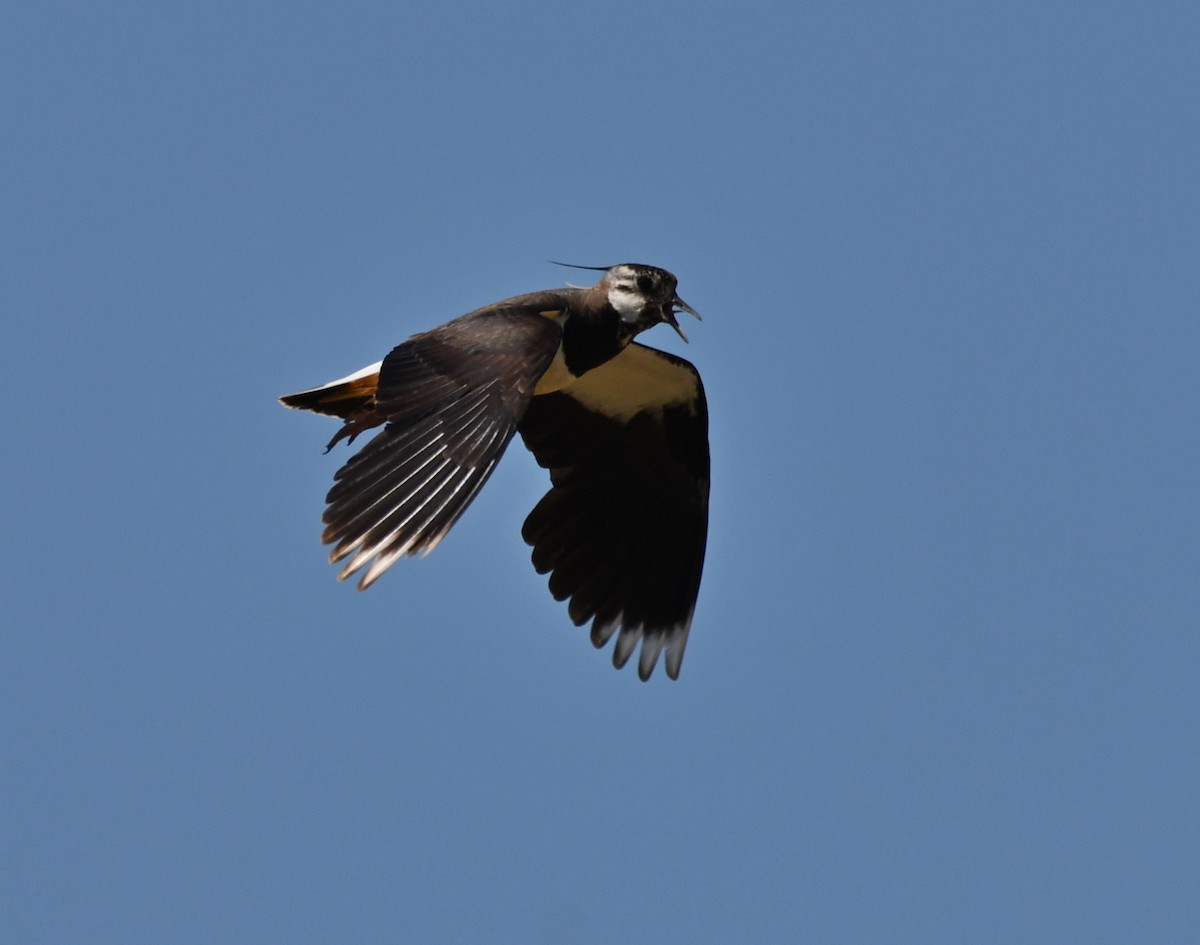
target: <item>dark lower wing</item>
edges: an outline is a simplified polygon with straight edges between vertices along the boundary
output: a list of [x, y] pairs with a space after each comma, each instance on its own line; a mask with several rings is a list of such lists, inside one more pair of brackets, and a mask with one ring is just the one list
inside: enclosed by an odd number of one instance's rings
[[553, 358], [561, 333], [557, 324], [537, 314], [518, 312], [473, 313], [407, 340], [382, 361], [375, 397], [375, 412], [387, 425], [337, 472], [335, 485], [328, 494], [323, 541], [335, 545], [329, 559], [334, 562], [348, 559], [339, 577], [344, 579], [370, 564], [358, 585], [364, 590], [401, 556], [430, 552], [459, 518], [490, 475], [517, 427], [537, 382]]
[[621, 668], [640, 642], [639, 676], [648, 679], [662, 651], [669, 677], [678, 676], [701, 579], [707, 533], [709, 474], [706, 401], [698, 373], [688, 361], [635, 343], [611, 361], [589, 372], [562, 390], [533, 398], [519, 427], [525, 443], [551, 475], [552, 487], [528, 517], [522, 530], [539, 573], [550, 572], [550, 589], [557, 600], [570, 599], [569, 614], [577, 626], [592, 620], [591, 639], [600, 648], [616, 633], [613, 662]]

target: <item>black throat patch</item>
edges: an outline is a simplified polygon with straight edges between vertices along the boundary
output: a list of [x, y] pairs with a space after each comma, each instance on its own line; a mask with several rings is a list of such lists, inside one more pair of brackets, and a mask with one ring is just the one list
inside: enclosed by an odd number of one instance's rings
[[634, 334], [622, 321], [616, 311], [607, 306], [596, 312], [574, 312], [567, 319], [563, 327], [562, 348], [565, 365], [572, 375], [577, 377], [615, 357], [625, 346]]

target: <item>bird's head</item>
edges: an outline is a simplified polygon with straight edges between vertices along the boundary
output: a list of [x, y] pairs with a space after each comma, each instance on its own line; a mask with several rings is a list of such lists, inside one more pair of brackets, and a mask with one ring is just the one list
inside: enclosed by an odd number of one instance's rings
[[686, 343], [687, 338], [676, 319], [677, 311], [685, 311], [700, 320], [700, 315], [677, 295], [677, 277], [663, 269], [638, 263], [625, 263], [608, 267], [598, 287], [605, 291], [610, 304], [624, 322], [636, 333], [663, 322], [671, 325]]
[[567, 267], [603, 271], [605, 275], [592, 291], [600, 291], [633, 335], [661, 323], [670, 324], [684, 341], [688, 340], [676, 319], [677, 311], [686, 311], [698, 320], [702, 317], [676, 293], [677, 279], [672, 273], [657, 267], [636, 263], [626, 263], [609, 266], [584, 266], [562, 263], [555, 263]]

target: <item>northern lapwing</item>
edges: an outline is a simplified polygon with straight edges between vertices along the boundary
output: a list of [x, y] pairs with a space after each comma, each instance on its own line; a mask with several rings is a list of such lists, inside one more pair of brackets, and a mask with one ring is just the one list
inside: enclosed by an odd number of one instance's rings
[[316, 388], [280, 397], [284, 405], [341, 418], [343, 424], [326, 449], [376, 427], [383, 428], [337, 472], [327, 497], [322, 542], [333, 545], [330, 562], [344, 562], [339, 580], [362, 571], [359, 589], [369, 587], [400, 557], [430, 552], [445, 536], [483, 486], [516, 431], [550, 477], [552, 487], [529, 514], [521, 531], [538, 573], [550, 573], [549, 588], [556, 600], [569, 600], [568, 615], [577, 626], [591, 621], [591, 641], [600, 649], [616, 634], [612, 663], [622, 668], [640, 643], [639, 677], [648, 679], [662, 651], [668, 677], [678, 678], [699, 588], [706, 546], [710, 468], [705, 394], [697, 371], [687, 360], [634, 342], [640, 332], [665, 322], [687, 340], [675, 317], [679, 310], [700, 316], [677, 295], [675, 275], [654, 266], [629, 263], [595, 268], [605, 273], [596, 285], [538, 291], [490, 304], [406, 340], [378, 363]]

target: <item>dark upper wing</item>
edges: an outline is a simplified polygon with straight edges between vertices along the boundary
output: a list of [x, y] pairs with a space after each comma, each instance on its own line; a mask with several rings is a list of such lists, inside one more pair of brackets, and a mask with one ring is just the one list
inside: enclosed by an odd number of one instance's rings
[[551, 572], [550, 589], [557, 600], [570, 599], [569, 614], [578, 626], [592, 618], [591, 641], [600, 648], [619, 630], [612, 660], [620, 668], [642, 640], [638, 675], [647, 679], [664, 647], [667, 675], [677, 679], [700, 583], [707, 532], [709, 469], [706, 402], [698, 373], [688, 361], [635, 343], [560, 391], [533, 398], [519, 427], [524, 442], [551, 475], [552, 487], [527, 518], [522, 535], [533, 548], [533, 563], [540, 573]]
[[431, 551], [457, 520], [490, 475], [521, 419], [537, 382], [551, 362], [562, 338], [559, 324], [544, 315], [553, 314], [555, 296], [539, 293], [465, 315], [429, 332], [416, 335], [393, 350], [382, 363], [375, 397], [376, 413], [387, 421], [384, 429], [338, 471], [328, 496], [323, 541], [336, 544], [329, 560], [349, 559], [339, 576], [343, 580], [373, 560], [358, 586], [364, 590], [401, 556]]

